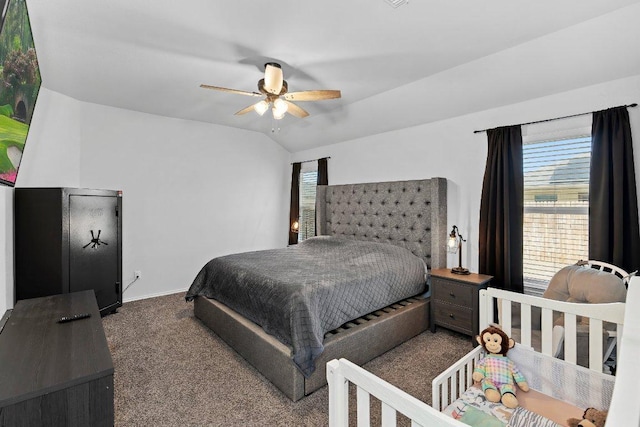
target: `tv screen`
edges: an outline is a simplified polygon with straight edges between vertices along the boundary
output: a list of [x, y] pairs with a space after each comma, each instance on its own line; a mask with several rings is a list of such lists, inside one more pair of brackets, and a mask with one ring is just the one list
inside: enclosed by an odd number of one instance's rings
[[0, 5], [3, 6], [0, 27], [0, 183], [14, 187], [24, 150], [35, 104], [41, 84], [41, 80], [31, 28], [27, 9], [26, 0], [0, 0]]

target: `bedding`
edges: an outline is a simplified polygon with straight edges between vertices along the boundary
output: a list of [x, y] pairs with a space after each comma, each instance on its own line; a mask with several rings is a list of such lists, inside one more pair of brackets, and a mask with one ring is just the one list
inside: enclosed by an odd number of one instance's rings
[[401, 300], [424, 292], [426, 280], [426, 264], [407, 249], [388, 244], [356, 240], [344, 237], [318, 236], [286, 248], [243, 253], [214, 258], [203, 267], [196, 277], [186, 295], [187, 302], [199, 296], [215, 299], [257, 324], [293, 349], [293, 361], [306, 378], [315, 370], [314, 360], [323, 352], [324, 334], [347, 322]]
[[557, 427], [566, 426], [566, 420], [573, 417], [577, 418], [581, 417], [584, 410], [563, 401], [559, 400], [533, 389], [528, 392], [519, 392], [517, 396], [521, 405], [513, 409], [508, 408], [501, 404], [488, 401], [479, 386], [475, 385], [466, 390], [460, 397], [444, 409], [443, 413], [466, 424], [476, 427], [483, 426], [514, 427]]

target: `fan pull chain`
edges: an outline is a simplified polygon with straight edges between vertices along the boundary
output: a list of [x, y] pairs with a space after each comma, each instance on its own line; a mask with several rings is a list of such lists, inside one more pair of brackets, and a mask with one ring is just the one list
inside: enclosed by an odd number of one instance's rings
[[274, 133], [278, 133], [280, 132], [280, 128], [278, 125], [278, 124], [280, 121], [273, 118], [272, 119], [272, 123], [271, 132]]

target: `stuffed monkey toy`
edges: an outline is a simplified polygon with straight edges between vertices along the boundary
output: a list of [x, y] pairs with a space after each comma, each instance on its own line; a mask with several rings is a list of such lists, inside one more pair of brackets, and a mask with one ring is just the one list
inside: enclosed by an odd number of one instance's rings
[[526, 380], [513, 361], [506, 356], [509, 349], [514, 347], [515, 341], [509, 338], [505, 332], [495, 326], [490, 326], [482, 331], [476, 338], [479, 344], [484, 347], [486, 354], [476, 365], [472, 377], [474, 381], [480, 382], [486, 398], [492, 402], [500, 402], [508, 408], [514, 408], [518, 406], [514, 381], [525, 392], [529, 390]]

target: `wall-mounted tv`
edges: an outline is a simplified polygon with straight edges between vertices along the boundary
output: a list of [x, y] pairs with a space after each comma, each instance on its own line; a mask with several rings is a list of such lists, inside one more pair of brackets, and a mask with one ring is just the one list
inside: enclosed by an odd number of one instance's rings
[[2, 8], [2, 20], [0, 24], [0, 183], [5, 185], [14, 186], [24, 150], [28, 132], [41, 83], [41, 78], [27, 9], [26, 0], [0, 0]]

